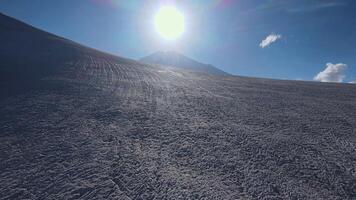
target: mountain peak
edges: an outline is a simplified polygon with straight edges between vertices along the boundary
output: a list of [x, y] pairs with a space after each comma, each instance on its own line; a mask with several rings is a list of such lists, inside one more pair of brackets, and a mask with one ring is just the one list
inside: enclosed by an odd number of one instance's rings
[[150, 55], [140, 59], [140, 61], [145, 63], [152, 64], [156, 64], [170, 66], [202, 72], [220, 75], [227, 75], [227, 73], [209, 64], [207, 64], [201, 63], [178, 52], [174, 51], [158, 51]]

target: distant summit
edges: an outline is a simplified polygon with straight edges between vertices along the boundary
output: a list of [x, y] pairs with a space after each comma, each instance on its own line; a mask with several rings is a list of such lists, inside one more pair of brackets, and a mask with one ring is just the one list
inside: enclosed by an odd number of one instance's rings
[[209, 64], [204, 64], [192, 59], [177, 52], [173, 51], [158, 51], [146, 57], [140, 59], [140, 61], [146, 63], [151, 64], [155, 64], [164, 65], [187, 69], [197, 71], [221, 75], [227, 75], [229, 74]]

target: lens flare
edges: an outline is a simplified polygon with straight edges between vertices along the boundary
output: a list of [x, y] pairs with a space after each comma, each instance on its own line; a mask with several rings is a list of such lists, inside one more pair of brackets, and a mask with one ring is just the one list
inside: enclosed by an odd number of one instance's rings
[[155, 15], [154, 22], [156, 30], [163, 38], [169, 40], [173, 40], [177, 39], [184, 33], [185, 27], [184, 17], [182, 13], [174, 7], [172, 6], [168, 6], [164, 7], [161, 7], [157, 14]]

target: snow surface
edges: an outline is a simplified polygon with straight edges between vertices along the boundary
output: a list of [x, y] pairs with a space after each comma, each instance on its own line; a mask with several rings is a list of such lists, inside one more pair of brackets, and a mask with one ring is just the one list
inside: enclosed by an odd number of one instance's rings
[[[0, 67], [1, 71], [0, 88], [0, 199], [270, 199], [356, 199], [356, 85], [294, 81], [282, 81], [231, 76], [220, 76], [191, 72], [179, 69], [148, 65], [98, 52], [32, 28], [28, 28], [33, 34], [20, 30], [0, 29], [0, 42], [7, 45], [0, 46]], [[0, 16], [0, 27], [6, 22], [19, 28], [25, 25], [4, 16]], [[21, 46], [21, 52], [10, 51], [11, 44]], [[30, 37], [35, 43], [24, 43], [26, 37]]]
[[186, 69], [188, 70], [219, 75], [227, 75], [229, 74], [213, 66], [208, 64], [204, 64], [192, 59], [177, 52], [173, 51], [159, 51], [140, 59], [139, 61], [150, 64], [156, 64], [165, 66], [169, 66], [173, 67]]

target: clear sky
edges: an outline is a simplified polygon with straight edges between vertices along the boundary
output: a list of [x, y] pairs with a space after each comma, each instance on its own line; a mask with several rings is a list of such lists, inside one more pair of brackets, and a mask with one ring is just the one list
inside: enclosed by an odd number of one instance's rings
[[[0, 12], [26, 22], [34, 26], [92, 47], [118, 55], [135, 59], [143, 57], [158, 50], [176, 50], [203, 63], [210, 63], [227, 72], [238, 75], [265, 77], [282, 79], [323, 80], [333, 80], [345, 82], [356, 81], [356, 1], [352, 0], [182, 0], [178, 1], [156, 0], [45, 0], [0, 0]], [[186, 24], [185, 32], [180, 39], [174, 42], [168, 42], [159, 37], [154, 28], [153, 21], [154, 15], [162, 5], [167, 3], [175, 5], [184, 15]], [[323, 73], [316, 78], [319, 72]]]

